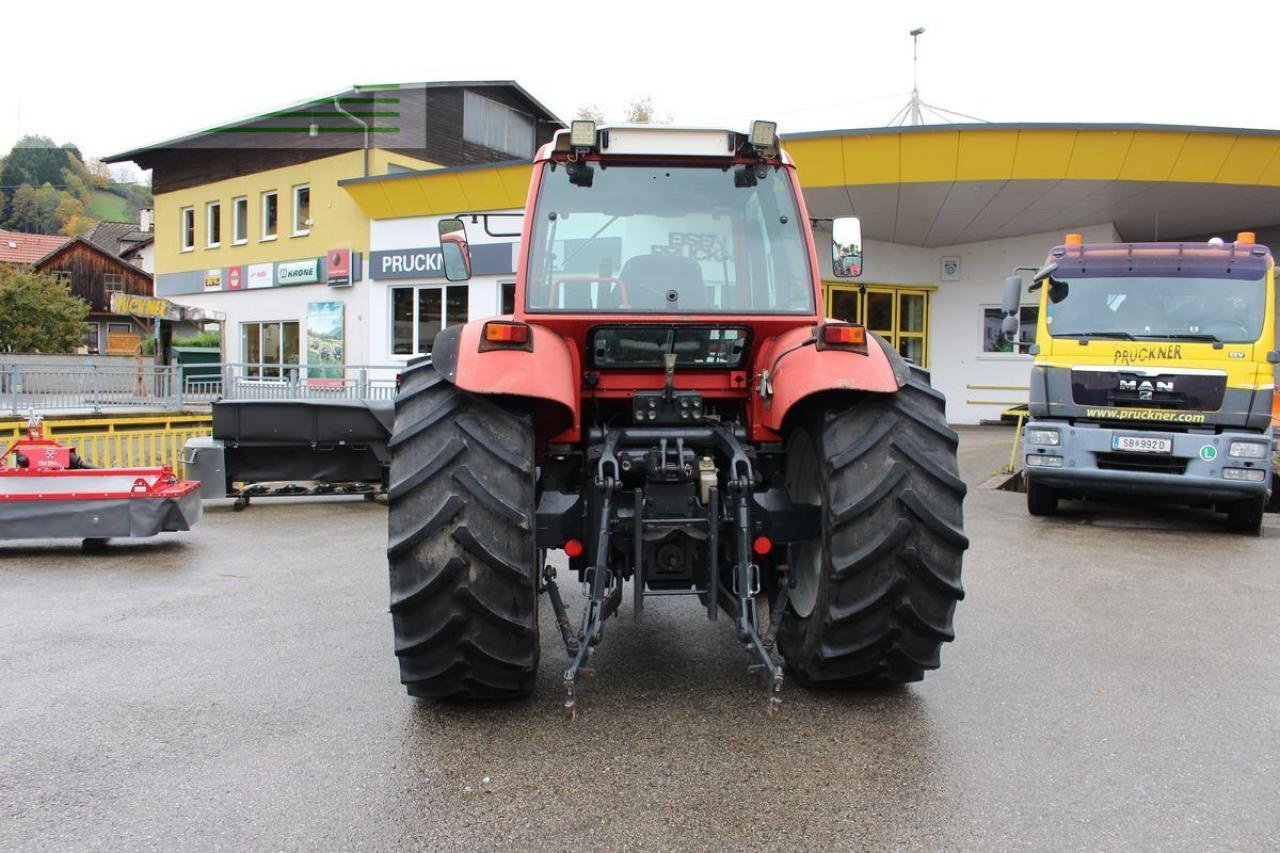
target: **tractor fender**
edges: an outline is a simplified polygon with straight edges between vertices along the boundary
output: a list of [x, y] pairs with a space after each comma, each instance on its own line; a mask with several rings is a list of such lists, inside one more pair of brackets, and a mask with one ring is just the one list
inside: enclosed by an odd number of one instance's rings
[[832, 391], [895, 393], [910, 380], [910, 366], [883, 338], [868, 331], [867, 354], [837, 349], [818, 350], [812, 343], [804, 343], [811, 339], [814, 331], [812, 327], [802, 327], [781, 334], [762, 347], [757, 357], [754, 373], [758, 382], [764, 370], [770, 370], [771, 395], [756, 395], [758, 409], [757, 423], [779, 434], [787, 414], [799, 403], [813, 394]]
[[482, 352], [480, 346], [485, 319], [442, 329], [434, 339], [431, 356], [433, 366], [447, 380], [463, 390], [486, 395], [512, 395], [550, 402], [558, 412], [552, 419], [563, 429], [577, 430], [579, 423], [577, 381], [579, 374], [576, 355], [561, 336], [547, 328], [530, 324], [530, 345], [528, 349], [493, 348]]

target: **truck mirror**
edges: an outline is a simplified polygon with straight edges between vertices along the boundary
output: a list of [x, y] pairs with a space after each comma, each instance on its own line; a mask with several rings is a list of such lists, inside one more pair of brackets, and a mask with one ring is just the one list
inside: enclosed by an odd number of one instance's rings
[[833, 220], [832, 227], [832, 265], [834, 275], [838, 277], [859, 277], [862, 273], [863, 258], [861, 226], [859, 217], [840, 217]]
[[1006, 341], [1015, 342], [1017, 338], [1019, 329], [1019, 319], [1017, 314], [1003, 316], [1001, 328], [1003, 337]]
[[1007, 341], [1012, 342], [1016, 340], [1019, 328], [1019, 318], [1022, 293], [1022, 280], [1019, 275], [1006, 277], [1003, 288], [1002, 305], [1003, 318], [1001, 326], [1003, 338]]
[[471, 261], [464, 223], [458, 218], [439, 220], [438, 229], [442, 259], [442, 265], [447, 281], [465, 281], [471, 277]]
[[1005, 278], [1002, 301], [1003, 313], [1007, 316], [1017, 314], [1021, 303], [1022, 293], [1022, 278], [1016, 275]]

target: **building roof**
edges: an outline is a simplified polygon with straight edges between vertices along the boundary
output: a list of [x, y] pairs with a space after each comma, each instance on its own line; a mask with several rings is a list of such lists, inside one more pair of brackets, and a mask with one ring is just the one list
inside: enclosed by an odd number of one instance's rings
[[33, 264], [54, 250], [69, 242], [71, 238], [59, 235], [41, 235], [0, 229], [0, 263], [21, 264]]
[[83, 237], [68, 239], [64, 238], [64, 243], [56, 247], [34, 262], [33, 265], [37, 270], [53, 262], [56, 258], [76, 245], [82, 245], [94, 252], [106, 258], [116, 265], [138, 276], [153, 280], [153, 275], [133, 264], [123, 259], [116, 253], [91, 242]]
[[136, 160], [147, 153], [182, 146], [210, 135], [226, 133], [260, 122], [289, 117], [293, 112], [304, 113], [308, 108], [327, 107], [336, 99], [376, 98], [379, 92], [390, 92], [409, 89], [504, 87], [511, 88], [554, 123], [564, 126], [564, 122], [560, 119], [514, 80], [492, 80], [488, 81], [453, 81], [388, 84], [357, 84], [348, 89], [307, 99], [272, 110], [247, 116], [170, 139], [104, 157], [103, 162], [112, 163]]
[[109, 252], [120, 255], [140, 244], [154, 238], [151, 233], [141, 231], [136, 223], [105, 220], [101, 220], [85, 235], [85, 239]]

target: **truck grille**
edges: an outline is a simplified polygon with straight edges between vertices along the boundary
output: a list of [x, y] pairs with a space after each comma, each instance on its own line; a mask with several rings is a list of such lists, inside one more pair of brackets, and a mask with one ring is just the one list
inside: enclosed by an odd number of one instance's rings
[[1097, 453], [1096, 458], [1096, 466], [1102, 470], [1129, 471], [1182, 475], [1186, 472], [1187, 459], [1169, 456], [1155, 456], [1121, 453]]
[[1072, 369], [1071, 374], [1073, 401], [1083, 405], [1205, 411], [1217, 411], [1221, 408], [1226, 388], [1226, 374], [1191, 374], [1174, 372], [1152, 375], [1119, 369], [1114, 371]]

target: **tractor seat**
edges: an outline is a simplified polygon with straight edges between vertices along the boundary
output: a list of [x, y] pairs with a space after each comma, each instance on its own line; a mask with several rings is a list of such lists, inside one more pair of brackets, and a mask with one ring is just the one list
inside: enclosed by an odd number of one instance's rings
[[[703, 310], [707, 307], [707, 298], [699, 263], [683, 256], [671, 254], [653, 254], [635, 256], [627, 260], [620, 273], [621, 280], [625, 282], [632, 307], [636, 309], [655, 311], [673, 310], [683, 312]], [[674, 306], [666, 301], [666, 292], [675, 290], [680, 295]]]

